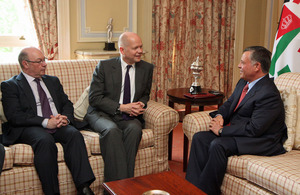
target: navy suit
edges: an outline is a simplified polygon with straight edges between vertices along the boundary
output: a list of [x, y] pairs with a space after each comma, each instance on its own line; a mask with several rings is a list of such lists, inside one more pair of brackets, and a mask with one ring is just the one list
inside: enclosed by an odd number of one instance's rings
[[242, 79], [239, 81], [232, 95], [213, 115], [222, 114], [224, 121], [224, 126], [221, 136], [217, 136], [211, 131], [196, 133], [193, 137], [188, 168], [186, 178], [195, 185], [209, 194], [219, 194], [221, 185], [226, 171], [228, 157], [234, 155], [241, 155], [246, 154], [270, 156], [275, 155], [282, 154], [286, 152], [282, 145], [287, 138], [287, 128], [285, 124], [285, 113], [283, 103], [278, 90], [273, 81], [266, 75], [254, 85], [252, 89], [248, 92], [236, 110], [235, 109], [243, 89], [247, 82]]
[[[119, 105], [119, 101], [121, 93], [122, 83], [122, 76], [121, 61], [120, 57], [100, 61], [94, 72], [91, 84], [89, 96], [89, 101], [90, 105], [85, 118], [89, 123], [92, 129], [100, 134], [100, 147], [105, 166], [104, 169], [104, 178], [106, 182], [135, 176], [134, 175], [135, 158], [142, 135], [142, 130], [143, 118], [141, 114], [132, 120], [127, 121], [123, 120], [122, 115], [116, 112]], [[153, 65], [144, 61], [135, 63], [135, 94], [133, 100], [133, 102], [141, 101], [146, 105], [149, 99], [150, 92], [152, 83]]]
[[42, 123], [44, 117], [37, 116], [37, 105], [31, 87], [22, 72], [8, 80], [1, 83], [3, 109], [8, 122], [3, 124], [3, 141], [4, 145], [9, 145], [17, 143], [24, 143], [32, 146], [34, 153], [34, 164], [42, 184], [43, 190], [45, 194], [54, 194], [59, 193], [58, 179], [57, 148], [54, 142], [59, 142], [63, 145], [65, 161], [72, 174], [76, 187], [81, 187], [82, 184], [94, 182], [95, 178], [89, 163], [86, 148], [83, 137], [79, 131], [71, 125], [74, 122], [73, 115], [73, 106], [71, 101], [69, 101], [68, 96], [64, 93], [62, 85], [57, 77], [45, 75], [42, 78], [52, 98], [58, 113], [67, 116], [71, 124], [57, 129], [55, 133], [50, 134], [43, 128]]

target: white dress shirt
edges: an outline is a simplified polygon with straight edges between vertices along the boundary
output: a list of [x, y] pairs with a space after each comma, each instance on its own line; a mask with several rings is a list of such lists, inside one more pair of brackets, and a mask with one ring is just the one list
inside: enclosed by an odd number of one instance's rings
[[122, 76], [122, 80], [121, 91], [119, 103], [122, 104], [123, 104], [124, 88], [125, 79], [125, 75], [127, 70], [127, 65], [131, 65], [133, 66], [129, 69], [130, 83], [131, 97], [131, 101], [132, 103], [134, 98], [135, 92], [135, 64], [127, 64], [126, 61], [125, 63], [121, 57], [121, 62]]
[[[29, 84], [31, 88], [34, 95], [37, 108], [37, 115], [43, 117], [42, 115], [42, 111], [41, 104], [38, 91], [37, 88], [37, 84], [34, 80], [35, 78], [23, 72], [22, 72]], [[50, 106], [52, 113], [55, 117], [58, 113], [58, 112], [55, 106], [53, 99], [50, 94], [45, 84], [41, 78], [40, 82], [41, 86], [45, 92], [47, 96]], [[50, 119], [44, 119], [42, 123], [42, 125], [45, 129], [47, 127], [48, 121]]]

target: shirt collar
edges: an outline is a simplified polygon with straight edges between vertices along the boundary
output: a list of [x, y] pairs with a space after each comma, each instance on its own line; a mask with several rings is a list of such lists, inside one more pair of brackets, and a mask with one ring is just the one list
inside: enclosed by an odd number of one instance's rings
[[28, 82], [29, 83], [33, 82], [35, 78], [27, 74], [22, 71], [22, 73], [25, 77]]
[[249, 89], [248, 87], [248, 91], [247, 94], [249, 92], [252, 87], [254, 87], [255, 84], [265, 76], [267, 75], [265, 75], [261, 77], [251, 82], [252, 83], [247, 82]]
[[[127, 65], [130, 65], [126, 63], [122, 58], [123, 57], [120, 57], [121, 61], [121, 66], [123, 70], [125, 69], [126, 71]], [[133, 69], [135, 68], [135, 63], [133, 64], [131, 64]]]

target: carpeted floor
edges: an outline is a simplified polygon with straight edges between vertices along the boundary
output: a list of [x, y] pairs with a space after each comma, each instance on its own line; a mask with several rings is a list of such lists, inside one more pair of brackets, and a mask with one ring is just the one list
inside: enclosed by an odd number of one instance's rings
[[172, 156], [172, 160], [169, 160], [169, 163], [170, 169], [180, 176], [184, 178], [185, 178], [185, 172], [183, 172], [183, 136], [182, 123], [179, 123], [173, 130], [173, 139]]
[[[172, 160], [169, 160], [169, 163], [170, 169], [180, 176], [184, 178], [185, 178], [185, 172], [183, 172], [183, 144], [184, 136], [182, 128], [182, 123], [180, 122], [173, 130], [173, 139], [172, 156]], [[204, 107], [204, 110], [213, 110], [217, 109], [217, 106], [208, 106]]]

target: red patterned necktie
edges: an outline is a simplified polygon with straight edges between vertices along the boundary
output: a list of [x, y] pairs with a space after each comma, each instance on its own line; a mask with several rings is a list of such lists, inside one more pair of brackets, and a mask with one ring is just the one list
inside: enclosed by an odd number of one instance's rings
[[242, 92], [238, 103], [235, 109], [233, 110], [235, 111], [241, 102], [244, 98], [249, 88], [248, 84], [246, 84], [245, 87], [244, 87]]

